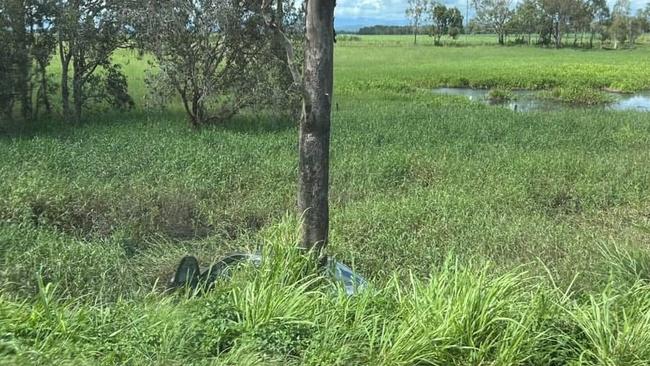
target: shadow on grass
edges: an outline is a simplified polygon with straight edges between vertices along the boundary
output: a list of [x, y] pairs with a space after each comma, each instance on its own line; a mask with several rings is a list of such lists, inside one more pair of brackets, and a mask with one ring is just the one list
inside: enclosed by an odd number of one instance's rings
[[[129, 112], [112, 111], [104, 112], [88, 112], [82, 122], [77, 124], [63, 119], [60, 115], [44, 116], [36, 120], [28, 121], [17, 119], [12, 121], [0, 120], [0, 140], [23, 139], [30, 139], [36, 137], [47, 137], [64, 138], [78, 133], [88, 128], [96, 129], [132, 126], [140, 128], [163, 125], [179, 132], [191, 130], [188, 125], [186, 116], [182, 111], [164, 110], [157, 111], [137, 109]], [[273, 134], [297, 128], [298, 120], [286, 115], [282, 115], [275, 113], [246, 111], [226, 121], [206, 126], [200, 129], [220, 130], [245, 134]]]

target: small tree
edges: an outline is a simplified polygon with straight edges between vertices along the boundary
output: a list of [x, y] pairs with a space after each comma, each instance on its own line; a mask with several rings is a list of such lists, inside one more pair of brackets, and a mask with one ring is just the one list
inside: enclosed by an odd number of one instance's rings
[[547, 24], [551, 25], [550, 33], [553, 39], [556, 48], [562, 47], [562, 42], [564, 34], [572, 27], [572, 21], [580, 18], [579, 12], [581, 11], [581, 0], [540, 0], [541, 7], [547, 19]]
[[32, 57], [35, 62], [35, 71], [34, 73], [38, 87], [36, 94], [36, 102], [35, 115], [38, 116], [41, 105], [49, 115], [52, 111], [52, 104], [50, 100], [50, 96], [54, 91], [54, 86], [51, 82], [51, 77], [47, 72], [55, 51], [57, 42], [52, 25], [55, 21], [56, 17], [56, 5], [54, 0], [36, 1], [32, 0], [29, 31], [33, 36]]
[[0, 111], [2, 119], [12, 119], [12, 113], [15, 100], [15, 94], [14, 89], [15, 85], [14, 78], [15, 74], [14, 63], [14, 49], [15, 47], [11, 31], [11, 20], [8, 7], [8, 3], [0, 3], [0, 37], [3, 41], [3, 45], [0, 48]]
[[426, 15], [429, 7], [429, 0], [408, 0], [408, 3], [406, 11], [406, 16], [409, 20], [411, 24], [412, 29], [414, 36], [414, 44], [417, 44], [417, 38], [420, 26], [421, 26]]
[[447, 9], [447, 16], [448, 30], [447, 34], [454, 39], [456, 39], [458, 35], [463, 32], [463, 24], [464, 18], [460, 10], [456, 7], [452, 7]]
[[607, 38], [608, 34], [607, 29], [609, 25], [608, 23], [610, 19], [610, 11], [606, 0], [587, 0], [587, 8], [591, 17], [591, 21], [589, 29], [590, 33], [589, 46], [591, 49], [593, 46], [593, 42], [597, 34], [601, 36], [601, 42]]
[[[61, 95], [64, 117], [78, 123], [81, 119], [83, 108], [91, 95], [95, 96], [102, 86], [101, 78], [97, 77], [96, 71], [100, 68], [108, 69], [112, 67], [110, 58], [115, 50], [126, 44], [128, 37], [120, 16], [124, 4], [120, 1], [70, 0], [57, 2], [57, 16], [54, 23], [57, 36], [58, 49], [61, 65]], [[69, 75], [72, 63], [72, 93], [74, 110], [70, 106], [70, 80]]]
[[628, 39], [631, 43], [632, 37], [632, 31], [630, 15], [631, 9], [631, 5], [630, 0], [617, 0], [613, 7], [612, 16], [612, 22], [610, 28], [610, 32], [614, 40], [614, 49], [618, 48], [619, 41], [623, 45]]
[[532, 34], [540, 32], [542, 14], [537, 0], [525, 0], [518, 4], [512, 20], [517, 31], [518, 32], [523, 35], [527, 35], [527, 44], [531, 43]]
[[0, 5], [0, 16], [2, 16], [3, 40], [2, 48], [5, 56], [2, 61], [3, 67], [5, 90], [2, 94], [2, 107], [6, 116], [11, 119], [15, 101], [20, 103], [23, 119], [30, 119], [32, 115], [32, 100], [31, 49], [33, 40], [29, 31], [30, 20], [28, 10], [28, 4], [24, 1], [10, 1]]
[[[193, 128], [227, 120], [247, 106], [256, 105], [274, 96], [279, 79], [287, 79], [289, 75], [274, 68], [274, 63], [279, 57], [278, 44], [274, 40], [272, 31], [265, 23], [272, 22], [279, 31], [283, 31], [286, 25], [285, 21], [291, 12], [284, 10], [282, 2], [277, 2], [275, 10], [271, 8], [271, 2], [222, 0], [163, 0], [144, 3], [135, 0], [129, 18], [135, 30], [136, 38], [141, 48], [154, 56], [158, 82], [169, 86], [180, 98], [188, 118], [188, 124]], [[158, 13], [156, 17], [148, 16], [153, 12]]]
[[432, 34], [434, 38], [434, 45], [440, 45], [442, 36], [447, 34], [449, 30], [449, 15], [447, 7], [439, 3], [437, 3], [432, 7], [431, 12], [432, 30]]
[[434, 37], [434, 44], [441, 45], [441, 39], [443, 35], [448, 35], [455, 39], [463, 30], [463, 17], [459, 9], [455, 8], [448, 8], [444, 5], [440, 3], [434, 3], [430, 9], [431, 29], [432, 36]]
[[513, 13], [511, 9], [512, 4], [512, 0], [471, 0], [476, 13], [476, 18], [478, 22], [482, 24], [485, 28], [490, 29], [497, 34], [499, 44], [504, 45], [505, 43], [505, 36], [507, 32], [507, 26], [512, 17]]

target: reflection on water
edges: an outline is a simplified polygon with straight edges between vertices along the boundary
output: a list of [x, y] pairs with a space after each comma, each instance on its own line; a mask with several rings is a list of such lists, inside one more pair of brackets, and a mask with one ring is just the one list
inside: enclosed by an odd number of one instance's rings
[[623, 96], [611, 106], [612, 109], [619, 110], [631, 110], [650, 111], [650, 94], [643, 95], [637, 94], [638, 95]]
[[495, 104], [503, 106], [516, 111], [550, 111], [576, 108], [603, 109], [622, 111], [630, 110], [635, 111], [650, 111], [650, 93], [643, 93], [626, 95], [613, 93], [608, 93], [615, 101], [606, 105], [590, 106], [578, 106], [551, 100], [543, 99], [539, 97], [537, 92], [518, 90], [512, 91], [516, 100], [502, 103], [492, 103], [487, 99], [488, 90], [484, 89], [458, 88], [439, 88], [433, 90], [434, 93], [448, 95], [465, 96], [470, 100], [487, 104]]

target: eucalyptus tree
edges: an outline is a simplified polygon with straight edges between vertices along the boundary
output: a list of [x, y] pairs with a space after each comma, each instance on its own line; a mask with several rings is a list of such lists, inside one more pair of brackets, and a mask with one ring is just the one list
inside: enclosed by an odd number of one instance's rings
[[334, 16], [335, 0], [308, 0], [306, 10], [306, 26], [305, 61], [303, 75], [304, 98], [303, 103], [303, 115], [300, 123], [299, 142], [299, 177], [298, 208], [303, 218], [301, 241], [301, 246], [322, 256], [322, 252], [328, 242], [329, 218], [328, 194], [329, 188], [329, 156], [331, 115], [333, 84], [334, 32]]
[[630, 0], [617, 0], [613, 7], [612, 14], [612, 22], [610, 27], [610, 31], [614, 39], [614, 48], [618, 48], [618, 43], [624, 44], [626, 41], [633, 42], [632, 28], [631, 23], [631, 4]]
[[28, 4], [24, 1], [8, 1], [0, 5], [1, 22], [3, 33], [3, 52], [2, 68], [3, 78], [2, 107], [6, 116], [10, 119], [16, 102], [20, 103], [22, 116], [26, 119], [32, 118], [32, 104], [31, 61], [30, 54], [33, 40], [29, 32]]
[[414, 36], [414, 44], [417, 44], [417, 38], [419, 29], [425, 21], [428, 14], [428, 10], [430, 6], [429, 0], [408, 0], [406, 12], [405, 13], [410, 22]]
[[518, 4], [512, 18], [513, 26], [519, 34], [527, 35], [527, 44], [531, 43], [532, 34], [537, 34], [541, 33], [542, 15], [538, 0], [524, 0]]
[[597, 34], [601, 34], [601, 40], [602, 42], [607, 35], [608, 22], [610, 21], [610, 10], [606, 0], [587, 0], [587, 8], [591, 17], [591, 21], [589, 29], [590, 31], [589, 47], [592, 48], [594, 40]]
[[3, 41], [3, 45], [0, 48], [0, 105], [1, 119], [6, 120], [11, 119], [15, 101], [15, 83], [14, 78], [15, 72], [14, 51], [15, 47], [13, 38], [12, 29], [11, 10], [7, 1], [0, 4], [0, 37]]
[[540, 0], [540, 4], [543, 12], [550, 26], [548, 30], [549, 35], [553, 38], [553, 42], [556, 48], [561, 48], [563, 36], [565, 31], [566, 24], [569, 18], [569, 10], [571, 7], [569, 3], [570, 0]]
[[0, 35], [3, 42], [0, 52], [0, 108], [6, 118], [11, 118], [15, 103], [19, 103], [22, 116], [25, 120], [33, 118], [35, 114], [33, 103], [35, 88], [37, 91], [36, 102], [38, 107], [42, 102], [48, 112], [52, 108], [49, 99], [50, 87], [46, 69], [53, 54], [54, 44], [51, 24], [54, 18], [53, 1], [49, 0], [16, 0], [0, 2]]
[[31, 4], [28, 8], [30, 12], [29, 18], [30, 20], [29, 30], [33, 37], [31, 52], [35, 69], [34, 74], [35, 82], [38, 86], [36, 93], [36, 104], [34, 114], [37, 118], [41, 105], [49, 115], [52, 111], [52, 103], [49, 96], [54, 93], [55, 86], [51, 81], [52, 75], [48, 74], [48, 68], [54, 56], [57, 43], [53, 25], [56, 18], [56, 0], [32, 0]]
[[[57, 15], [54, 24], [61, 67], [61, 97], [64, 117], [78, 123], [81, 119], [84, 106], [91, 99], [105, 98], [99, 89], [101, 80], [96, 73], [101, 68], [110, 69], [113, 75], [119, 75], [119, 68], [111, 64], [111, 57], [116, 49], [126, 45], [128, 34], [121, 17], [121, 13], [124, 5], [122, 1], [86, 0], [58, 0], [56, 4]], [[72, 71], [72, 89], [73, 107], [70, 106], [70, 71]], [[119, 90], [122, 95], [126, 92], [124, 84]], [[120, 99], [129, 99], [121, 95]]]
[[505, 44], [505, 37], [507, 33], [508, 24], [511, 20], [513, 15], [512, 4], [512, 0], [472, 0], [472, 5], [476, 12], [476, 20], [484, 27], [491, 30], [497, 35], [499, 44]]
[[456, 38], [463, 28], [463, 17], [459, 9], [452, 7], [449, 8], [440, 3], [432, 3], [430, 8], [431, 30], [432, 35], [434, 38], [434, 44], [439, 45], [441, 40], [442, 36], [447, 35], [451, 36], [452, 38]]
[[287, 64], [295, 84], [299, 88], [302, 95], [303, 106], [299, 130], [299, 162], [297, 207], [302, 218], [300, 246], [316, 255], [322, 265], [326, 257], [323, 251], [328, 242], [329, 224], [329, 164], [331, 113], [333, 93], [334, 29], [334, 16], [335, 0], [307, 0], [305, 4], [305, 30], [304, 63], [301, 74], [293, 46], [285, 33], [273, 20], [269, 13], [271, 1], [262, 1], [262, 9], [267, 27], [272, 30], [279, 43], [284, 46]]
[[455, 39], [463, 30], [463, 26], [464, 18], [460, 10], [456, 7], [449, 7], [447, 10], [447, 15], [448, 29], [447, 34], [451, 37]]
[[286, 95], [278, 97], [280, 83], [289, 90], [293, 84], [293, 80], [286, 71], [286, 65], [279, 69], [276, 61], [284, 57], [284, 45], [274, 38], [275, 31], [266, 23], [271, 23], [283, 34], [290, 34], [300, 21], [292, 1], [216, 0], [169, 0], [133, 1], [126, 14], [140, 49], [153, 55], [158, 72], [153, 78], [159, 85], [174, 92], [180, 99], [186, 113], [189, 126], [194, 128], [227, 120], [247, 107], [287, 99]]
[[431, 11], [431, 27], [435, 45], [440, 45], [440, 41], [443, 35], [447, 34], [449, 30], [449, 23], [448, 10], [446, 6], [440, 3], [432, 4]]

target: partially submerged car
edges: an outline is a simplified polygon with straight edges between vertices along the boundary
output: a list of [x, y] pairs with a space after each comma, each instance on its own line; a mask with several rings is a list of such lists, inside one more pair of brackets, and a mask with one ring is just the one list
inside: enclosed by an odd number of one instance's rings
[[[232, 253], [225, 256], [202, 272], [198, 260], [193, 256], [187, 256], [182, 259], [178, 266], [174, 276], [168, 285], [172, 288], [190, 287], [194, 290], [201, 289], [209, 289], [214, 286], [215, 282], [221, 278], [228, 278], [231, 269], [238, 264], [248, 263], [258, 268], [262, 263], [263, 258], [260, 254], [246, 253]], [[352, 296], [364, 290], [368, 285], [366, 280], [344, 264], [335, 260], [331, 257], [328, 257], [325, 267], [326, 275], [336, 282], [342, 285], [347, 295]]]

